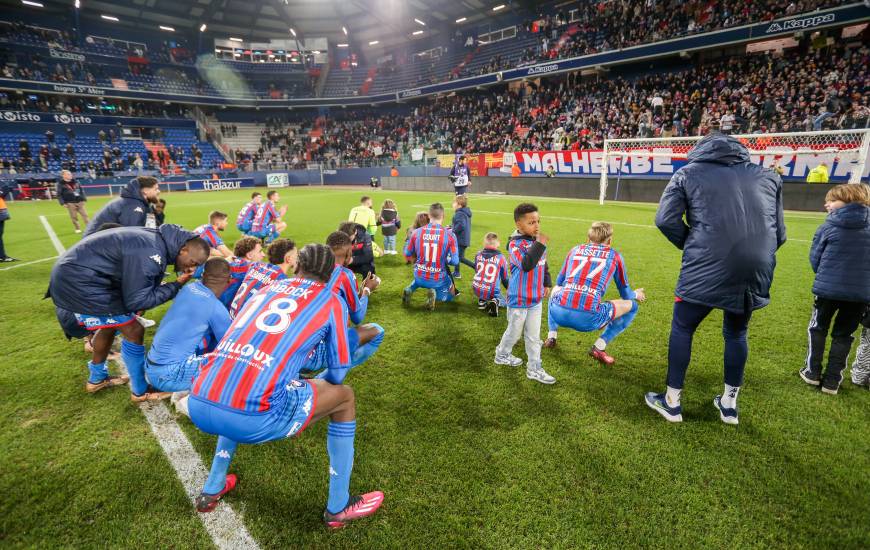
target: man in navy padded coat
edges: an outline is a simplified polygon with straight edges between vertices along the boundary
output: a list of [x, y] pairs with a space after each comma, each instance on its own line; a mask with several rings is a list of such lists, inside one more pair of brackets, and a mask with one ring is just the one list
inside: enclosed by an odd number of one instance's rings
[[768, 305], [778, 249], [786, 240], [782, 201], [782, 181], [776, 173], [751, 162], [748, 150], [735, 138], [716, 132], [705, 137], [688, 153], [688, 164], [676, 172], [662, 194], [655, 224], [670, 242], [683, 251], [682, 264], [676, 288], [676, 297], [669, 343], [667, 389], [664, 394], [648, 393], [645, 398], [647, 405], [671, 422], [682, 422], [680, 396], [690, 359], [693, 335], [698, 326], [714, 308], [724, 311], [723, 334], [725, 340], [724, 363], [725, 391], [713, 400], [722, 421], [729, 424], [738, 424], [737, 399], [748, 354], [747, 331], [752, 312]]
[[[117, 223], [126, 227], [146, 227], [148, 219], [148, 215], [152, 213], [151, 204], [157, 201], [159, 194], [159, 186], [156, 178], [145, 176], [133, 178], [120, 193], [120, 197], [108, 203], [92, 218], [85, 231], [84, 236], [88, 236], [98, 231], [104, 223]], [[157, 227], [155, 223], [148, 227]]]
[[[123, 336], [121, 354], [130, 375], [132, 400], [142, 401], [165, 396], [149, 393], [144, 374], [144, 329], [134, 318], [137, 311], [153, 308], [172, 299], [197, 268], [209, 258], [210, 247], [204, 240], [176, 225], [167, 224], [155, 229], [121, 227], [104, 230], [85, 238], [63, 253], [52, 270], [48, 294], [55, 304], [58, 320], [67, 337], [84, 337], [89, 331], [94, 332], [92, 360], [88, 364], [90, 375], [85, 389], [90, 393], [125, 383], [128, 378], [109, 375], [105, 362], [117, 329]], [[170, 261], [174, 263], [178, 277], [175, 282], [161, 284]]]

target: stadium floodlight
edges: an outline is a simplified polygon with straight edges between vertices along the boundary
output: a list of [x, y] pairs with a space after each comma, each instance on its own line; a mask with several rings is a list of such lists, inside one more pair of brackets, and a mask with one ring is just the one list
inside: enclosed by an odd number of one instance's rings
[[163, 30], [170, 32], [175, 32], [175, 29], [172, 27], [161, 25], [159, 25], [159, 27], [162, 31]]
[[341, 48], [347, 48], [349, 45], [346, 43], [340, 43], [336, 45], [338, 46], [336, 47]]
[[500, 4], [492, 8], [492, 11], [497, 12], [495, 11], [500, 11], [500, 10], [505, 8], [506, 7], [505, 4]]
[[345, 36], [349, 35], [348, 34], [347, 28], [344, 26], [342, 26], [342, 30]]
[[78, 9], [81, 7], [80, 0], [75, 0], [74, 5], [75, 8]]
[[27, 0], [22, 0], [22, 4], [30, 6], [35, 7], [43, 8], [45, 6], [43, 4], [38, 2]]
[[294, 37], [298, 36], [297, 35], [296, 31], [292, 28], [290, 28], [289, 31], [292, 35]]
[[372, 46], [379, 44], [379, 40], [373, 40], [375, 41], [371, 41], [368, 43], [371, 47]]
[[419, 24], [423, 26], [426, 26], [426, 23], [423, 21], [417, 18], [415, 18], [414, 21]]
[[117, 17], [103, 14], [101, 16], [102, 19], [115, 22], [118, 22], [119, 20]]
[[457, 19], [454, 21], [458, 24], [466, 21], [467, 19], [466, 17], [462, 17]]
[[419, 35], [423, 33], [425, 31], [421, 30], [417, 30], [412, 33], [412, 35]]
[[240, 43], [244, 41], [240, 38], [234, 37], [230, 37], [229, 40], [231, 41], [238, 42]]
[[199, 27], [200, 32], [205, 32], [206, 28], [207, 30], [207, 25], [208, 24], [204, 23]]

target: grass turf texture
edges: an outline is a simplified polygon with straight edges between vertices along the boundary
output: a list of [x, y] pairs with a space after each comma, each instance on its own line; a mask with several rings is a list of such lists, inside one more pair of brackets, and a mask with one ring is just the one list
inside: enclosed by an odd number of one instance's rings
[[[568, 249], [582, 239], [591, 220], [615, 222], [615, 245], [625, 256], [632, 286], [646, 288], [648, 297], [632, 327], [609, 347], [619, 363], [604, 369], [585, 355], [595, 336], [561, 331], [558, 350], [544, 350], [544, 368], [559, 380], [551, 388], [526, 380], [524, 370], [493, 365], [493, 352], [506, 323], [479, 313], [470, 291], [471, 271], [463, 266], [459, 304], [440, 304], [432, 314], [423, 310], [424, 292], [416, 292], [412, 308], [401, 306], [401, 290], [412, 277], [400, 255], [378, 259], [383, 285], [372, 297], [367, 320], [386, 327], [385, 343], [373, 359], [348, 375], [359, 401], [353, 491], [384, 490], [387, 499], [379, 514], [337, 533], [327, 532], [319, 521], [327, 493], [326, 421], [313, 425], [297, 439], [240, 448], [231, 470], [240, 476], [240, 487], [227, 498], [263, 547], [638, 547], [756, 547], [857, 548], [870, 546], [867, 518], [870, 502], [869, 394], [845, 381], [839, 397], [826, 396], [802, 383], [795, 374], [804, 361], [812, 279], [806, 253], [821, 214], [788, 213], [788, 242], [779, 253], [771, 305], [753, 316], [746, 381], [740, 396], [741, 426], [723, 426], [711, 401], [722, 388], [721, 314], [712, 314], [698, 332], [683, 399], [685, 423], [670, 426], [642, 403], [644, 391], [663, 389], [671, 308], [680, 255], [652, 226], [655, 205], [535, 199], [541, 210], [543, 231], [550, 235], [549, 264], [556, 273]], [[202, 549], [211, 542], [126, 387], [85, 395], [86, 361], [80, 342], [64, 342], [49, 301], [41, 301], [52, 261], [0, 272], [0, 349], [4, 349], [0, 377], [0, 544], [7, 547], [153, 546]], [[366, 190], [282, 189], [282, 203], [289, 206], [287, 235], [299, 242], [323, 241]], [[6, 223], [7, 252], [25, 262], [55, 255], [37, 216], [44, 213], [67, 248], [77, 241], [66, 214], [55, 202], [11, 203], [12, 220]], [[168, 194], [167, 220], [191, 228], [207, 221], [209, 210], [222, 209], [234, 219], [248, 192]], [[472, 196], [474, 251], [487, 231], [497, 231], [504, 243], [513, 226], [511, 211], [520, 198]], [[449, 194], [376, 192], [376, 208], [386, 196], [395, 199], [405, 225], [422, 206], [438, 199], [449, 206]], [[178, 419], [206, 464], [210, 465], [215, 439], [199, 432], [185, 417]], [[106, 200], [94, 198], [87, 206], [93, 214]], [[238, 234], [229, 228], [224, 237], [231, 246]], [[166, 305], [147, 315], [159, 320]]]

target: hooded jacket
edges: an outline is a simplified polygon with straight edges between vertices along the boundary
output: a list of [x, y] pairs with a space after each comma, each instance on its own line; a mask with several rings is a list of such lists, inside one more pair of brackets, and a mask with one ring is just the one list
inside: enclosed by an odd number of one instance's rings
[[117, 223], [126, 227], [144, 227], [147, 219], [147, 214], [151, 212], [151, 208], [142, 195], [138, 179], [134, 177], [120, 193], [120, 197], [108, 203], [96, 214], [87, 227], [84, 233], [85, 238], [94, 233], [105, 223]]
[[349, 267], [356, 272], [363, 270], [370, 270], [374, 273], [374, 255], [371, 236], [366, 230], [365, 226], [356, 223], [356, 235], [352, 243], [352, 260]]
[[452, 219], [451, 227], [457, 239], [457, 246], [466, 248], [470, 246], [471, 219], [472, 213], [468, 207], [461, 207], [456, 210]]
[[174, 298], [183, 285], [173, 282], [164, 285], [160, 284], [170, 263], [174, 263], [182, 247], [197, 235], [176, 225], [166, 224], [157, 229], [124, 227], [105, 230], [84, 238], [64, 253], [52, 269], [48, 294], [56, 306], [71, 312], [94, 315], [120, 315], [153, 308]]
[[817, 230], [814, 236], [810, 252], [810, 264], [816, 275], [812, 290], [816, 296], [834, 300], [870, 303], [870, 207], [859, 203], [850, 203], [830, 213], [825, 221]]
[[782, 200], [782, 180], [776, 173], [751, 162], [747, 148], [733, 137], [716, 132], [704, 138], [689, 152], [687, 164], [675, 173], [662, 195], [656, 217], [656, 226], [678, 248], [683, 250], [682, 264], [675, 295], [682, 300], [742, 314], [769, 305], [769, 293], [776, 264], [775, 253], [786, 239]]

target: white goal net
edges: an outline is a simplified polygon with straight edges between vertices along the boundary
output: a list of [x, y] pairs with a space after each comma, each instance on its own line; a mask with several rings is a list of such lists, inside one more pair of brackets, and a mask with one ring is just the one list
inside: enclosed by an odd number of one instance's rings
[[[827, 166], [832, 181], [858, 183], [867, 179], [870, 168], [868, 153], [870, 146], [870, 129], [785, 133], [734, 135], [749, 151], [753, 162], [780, 172], [784, 179], [794, 179], [805, 180], [809, 171], [824, 162]], [[689, 152], [702, 137], [701, 136], [658, 138], [614, 139], [605, 141], [600, 183], [600, 204], [604, 203], [609, 181], [613, 180], [617, 182], [623, 177], [632, 177], [671, 174], [685, 163]]]

